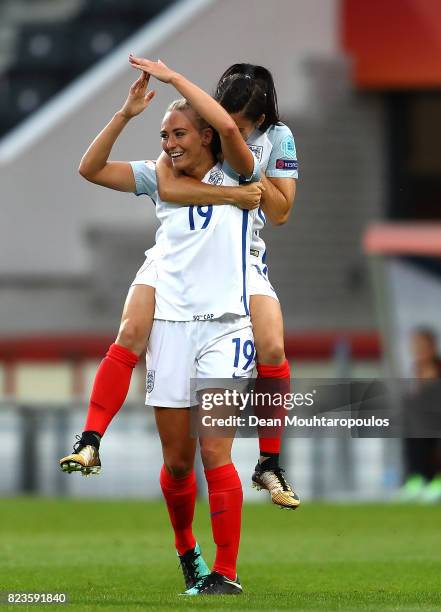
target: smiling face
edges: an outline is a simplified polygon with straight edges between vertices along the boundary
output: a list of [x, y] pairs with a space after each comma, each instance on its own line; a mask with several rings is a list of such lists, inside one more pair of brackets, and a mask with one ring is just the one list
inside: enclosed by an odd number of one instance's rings
[[265, 119], [265, 115], [263, 114], [259, 117], [257, 121], [253, 121], [248, 118], [241, 112], [235, 113], [230, 113], [230, 115], [235, 122], [241, 134], [245, 141], [247, 141], [249, 137], [255, 130], [261, 126]]
[[162, 148], [171, 158], [175, 169], [190, 176], [195, 176], [200, 174], [199, 168], [204, 168], [208, 164], [213, 164], [214, 159], [210, 147], [213, 134], [211, 127], [199, 129], [197, 115], [190, 109], [183, 110], [173, 110], [166, 113], [162, 122], [161, 131]]

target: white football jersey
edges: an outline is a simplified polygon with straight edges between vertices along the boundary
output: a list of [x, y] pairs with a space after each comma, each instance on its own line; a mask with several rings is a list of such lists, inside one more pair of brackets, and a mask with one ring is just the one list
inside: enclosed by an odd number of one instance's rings
[[[131, 163], [135, 179], [137, 195], [145, 194], [150, 196], [156, 204], [156, 215], [161, 224], [156, 237], [155, 253], [147, 251], [157, 259], [158, 273], [155, 298], [156, 306], [154, 318], [174, 321], [207, 320], [217, 319], [225, 314], [249, 316], [249, 301], [247, 288], [252, 230], [257, 211], [247, 211], [231, 205], [184, 206], [163, 202], [159, 196], [154, 162], [136, 161]], [[238, 178], [224, 172], [219, 162], [203, 177], [203, 182], [227, 186], [235, 186], [239, 184]], [[260, 177], [259, 166], [256, 160], [252, 181]]]
[[[248, 146], [259, 162], [260, 166], [268, 178], [298, 178], [298, 164], [294, 138], [290, 129], [283, 123], [270, 126], [264, 133], [257, 129], [251, 134], [247, 141]], [[251, 263], [258, 266], [260, 271], [267, 276], [268, 269], [266, 261], [266, 245], [260, 234], [266, 222], [265, 213], [259, 208], [253, 227], [253, 234], [251, 244]]]

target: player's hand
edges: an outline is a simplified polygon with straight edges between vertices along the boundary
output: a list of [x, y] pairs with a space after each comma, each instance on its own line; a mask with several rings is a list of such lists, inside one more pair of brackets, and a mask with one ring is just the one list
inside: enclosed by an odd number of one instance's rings
[[130, 88], [128, 96], [120, 112], [129, 119], [139, 114], [145, 110], [153, 98], [155, 94], [154, 90], [147, 91], [150, 76], [143, 71], [140, 76], [133, 84]]
[[156, 62], [147, 59], [134, 57], [131, 53], [129, 56], [129, 61], [130, 65], [136, 69], [138, 69], [148, 73], [148, 74], [165, 83], [170, 83], [173, 78], [176, 74], [176, 72], [167, 67], [160, 59]]
[[248, 210], [252, 210], [259, 207], [263, 191], [266, 189], [261, 182], [254, 182], [242, 185], [236, 188], [236, 204], [239, 208]]

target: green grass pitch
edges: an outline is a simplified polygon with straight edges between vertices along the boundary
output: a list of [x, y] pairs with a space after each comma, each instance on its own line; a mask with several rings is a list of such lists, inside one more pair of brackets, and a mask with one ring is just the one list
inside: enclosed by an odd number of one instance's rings
[[[282, 511], [269, 504], [245, 505], [239, 569], [245, 595], [237, 597], [182, 598], [177, 596], [183, 585], [174, 550], [166, 512], [162, 502], [126, 501], [76, 501], [53, 499], [0, 499], [0, 592], [67, 592], [70, 603], [66, 610], [211, 610], [296, 610], [372, 610], [441, 610], [441, 509], [437, 507], [408, 507], [389, 505], [353, 505], [305, 504], [296, 512]], [[202, 502], [197, 509], [195, 531], [208, 563], [212, 562], [214, 552], [209, 525], [207, 506]], [[0, 606], [1, 609], [38, 610], [49, 606]]]

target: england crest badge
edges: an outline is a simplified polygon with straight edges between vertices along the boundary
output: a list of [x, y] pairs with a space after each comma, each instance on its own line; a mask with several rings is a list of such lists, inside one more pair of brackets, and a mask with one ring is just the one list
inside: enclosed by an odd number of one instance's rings
[[153, 370], [147, 370], [146, 377], [146, 389], [149, 394], [153, 391], [155, 380], [155, 371]]

